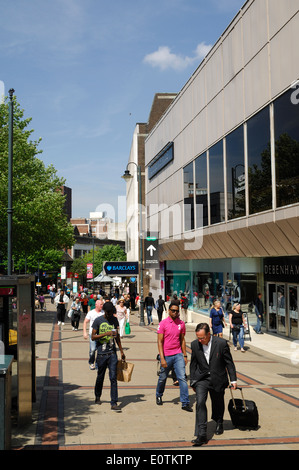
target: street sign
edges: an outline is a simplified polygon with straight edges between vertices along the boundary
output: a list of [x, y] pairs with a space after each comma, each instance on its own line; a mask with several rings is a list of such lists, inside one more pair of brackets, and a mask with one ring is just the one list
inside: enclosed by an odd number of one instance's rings
[[149, 236], [145, 239], [144, 243], [145, 265], [146, 268], [157, 268], [159, 264], [159, 243], [157, 238]]
[[139, 272], [138, 266], [138, 262], [110, 262], [106, 261], [103, 265], [103, 268], [106, 274], [107, 275], [111, 276], [115, 276], [119, 275], [122, 276], [126, 276], [137, 275]]

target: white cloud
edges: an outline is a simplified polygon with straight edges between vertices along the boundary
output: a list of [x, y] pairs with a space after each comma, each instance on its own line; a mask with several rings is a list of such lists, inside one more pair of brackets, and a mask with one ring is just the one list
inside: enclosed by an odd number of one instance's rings
[[201, 62], [204, 57], [205, 57], [212, 47], [212, 45], [208, 45], [204, 42], [201, 42], [197, 47], [195, 51], [195, 55], [193, 57], [183, 56], [177, 54], [173, 54], [168, 46], [160, 46], [158, 50], [145, 56], [144, 61], [147, 65], [148, 64], [153, 67], [157, 67], [162, 70], [171, 69], [178, 70], [183, 70], [190, 66], [192, 66], [196, 63]]

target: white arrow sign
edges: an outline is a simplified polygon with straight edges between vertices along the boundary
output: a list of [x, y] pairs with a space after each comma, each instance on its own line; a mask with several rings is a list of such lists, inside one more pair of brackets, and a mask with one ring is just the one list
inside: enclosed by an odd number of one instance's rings
[[156, 251], [156, 248], [152, 245], [150, 245], [147, 249], [147, 251], [150, 251], [150, 256], [152, 257], [154, 255], [154, 251]]

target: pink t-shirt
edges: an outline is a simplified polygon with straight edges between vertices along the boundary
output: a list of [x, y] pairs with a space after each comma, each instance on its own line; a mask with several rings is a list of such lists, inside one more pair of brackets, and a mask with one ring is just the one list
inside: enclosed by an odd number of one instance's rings
[[169, 356], [177, 354], [182, 353], [181, 347], [180, 338], [181, 333], [186, 334], [186, 328], [184, 322], [178, 318], [173, 321], [169, 315], [169, 317], [161, 321], [159, 325], [157, 330], [157, 334], [164, 334], [163, 350], [165, 356]]

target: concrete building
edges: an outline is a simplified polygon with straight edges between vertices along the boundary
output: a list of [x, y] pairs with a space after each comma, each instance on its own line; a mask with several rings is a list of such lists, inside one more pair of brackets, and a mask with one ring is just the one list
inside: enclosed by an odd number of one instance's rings
[[[145, 163], [144, 165], [145, 140], [152, 129], [170, 105], [176, 96], [176, 94], [166, 93], [157, 93], [154, 97], [151, 109], [147, 123], [137, 123], [134, 131], [130, 153], [127, 167], [133, 177], [127, 184], [127, 188], [126, 199], [127, 203], [126, 226], [126, 252], [128, 261], [140, 261], [139, 239], [140, 225], [139, 190], [137, 178], [137, 167], [140, 166], [141, 172], [141, 193], [142, 207], [141, 209], [143, 222], [142, 225], [142, 231], [145, 232], [146, 216], [144, 209], [145, 205], [145, 180], [144, 173]], [[145, 275], [144, 280], [146, 287], [148, 280]], [[148, 288], [144, 290], [147, 295]], [[140, 292], [139, 286], [137, 286], [138, 291]]]
[[152, 276], [150, 288], [155, 294], [171, 295], [175, 292], [188, 294], [190, 316], [196, 319], [196, 312], [209, 313], [210, 302], [218, 296], [227, 310], [234, 301], [240, 301], [244, 311], [250, 311], [258, 292], [262, 292], [266, 314], [266, 327], [268, 331], [293, 338], [299, 338], [298, 313], [299, 278], [299, 52], [297, 37], [299, 26], [299, 0], [248, 0], [241, 9], [145, 140], [145, 186], [147, 213], [147, 229], [159, 233], [159, 254], [164, 274], [160, 280]]

